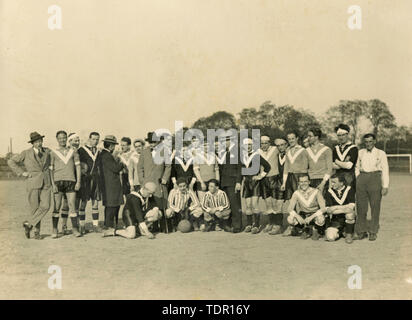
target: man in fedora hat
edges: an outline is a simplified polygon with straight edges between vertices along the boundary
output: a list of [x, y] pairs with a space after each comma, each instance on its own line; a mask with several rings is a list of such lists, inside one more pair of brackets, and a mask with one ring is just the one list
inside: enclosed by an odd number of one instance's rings
[[29, 219], [23, 223], [26, 237], [30, 239], [30, 232], [34, 225], [35, 227], [35, 239], [41, 240], [40, 231], [40, 225], [41, 221], [48, 211], [50, 207], [51, 193], [51, 184], [49, 167], [50, 165], [50, 149], [43, 147], [43, 140], [44, 136], [36, 132], [30, 133], [30, 140], [27, 142], [32, 144], [32, 147], [15, 156], [8, 160], [8, 164], [13, 171], [19, 176], [22, 176], [26, 178], [27, 189], [31, 215]]
[[[171, 172], [171, 168], [170, 161], [165, 161], [165, 153], [164, 148], [155, 148], [160, 142], [160, 138], [153, 132], [149, 132], [146, 140], [150, 146], [144, 149], [139, 159], [138, 166], [138, 174], [139, 182], [143, 185], [148, 182], [152, 182], [156, 184], [156, 190], [153, 196], [157, 206], [161, 209], [163, 215], [167, 201], [167, 188], [166, 186], [170, 178]], [[156, 231], [156, 227], [154, 224], [154, 231]]]
[[102, 194], [103, 206], [105, 206], [105, 227], [109, 229], [105, 233], [110, 234], [114, 234], [115, 225], [115, 221], [117, 221], [120, 207], [124, 202], [123, 199], [122, 185], [120, 179], [120, 172], [126, 167], [119, 158], [114, 156], [113, 154], [115, 147], [118, 143], [116, 137], [112, 135], [107, 135], [103, 141], [103, 148], [97, 160], [100, 176], [100, 186]]

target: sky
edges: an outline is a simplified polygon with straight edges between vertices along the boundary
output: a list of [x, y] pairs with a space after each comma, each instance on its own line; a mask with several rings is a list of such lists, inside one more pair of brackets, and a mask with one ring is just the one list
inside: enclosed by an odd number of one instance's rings
[[[113, 134], [117, 136], [145, 137], [147, 132], [159, 128], [174, 130], [174, 122], [180, 119], [187, 127], [199, 118], [223, 109], [236, 115], [242, 108], [257, 107], [269, 100], [278, 105], [289, 104], [321, 114], [342, 99], [380, 99], [388, 104], [398, 123], [408, 125], [412, 122], [411, 102], [412, 82], [412, 1], [315, 0], [41, 0], [0, 0], [0, 103], [2, 115], [0, 122], [0, 156], [5, 154], [12, 136], [15, 153], [27, 147], [29, 132], [36, 131], [46, 135], [45, 145], [56, 146], [55, 133], [61, 129], [85, 136], [91, 131], [99, 131], [102, 135]], [[362, 30], [350, 30], [347, 25], [349, 5], [358, 4], [362, 10]], [[62, 30], [48, 30], [48, 7], [55, 4], [62, 8]]]

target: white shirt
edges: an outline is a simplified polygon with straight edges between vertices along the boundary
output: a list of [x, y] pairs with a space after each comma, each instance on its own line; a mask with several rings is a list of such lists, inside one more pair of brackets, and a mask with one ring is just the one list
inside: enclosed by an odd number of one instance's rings
[[382, 150], [378, 149], [374, 147], [370, 152], [366, 149], [361, 149], [359, 152], [358, 159], [355, 170], [356, 176], [358, 176], [360, 172], [368, 172], [381, 171], [382, 175], [382, 188], [389, 188], [389, 168], [386, 153]]

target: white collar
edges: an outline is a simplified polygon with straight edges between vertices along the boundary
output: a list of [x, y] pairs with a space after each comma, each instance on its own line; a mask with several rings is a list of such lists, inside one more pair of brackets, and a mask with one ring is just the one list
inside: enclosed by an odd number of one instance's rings
[[337, 196], [335, 190], [334, 190], [331, 188], [328, 189], [328, 191], [339, 205], [343, 205], [347, 197], [348, 193], [351, 188], [350, 186], [347, 186], [343, 189], [342, 189], [338, 191], [344, 190], [342, 197], [340, 198]]

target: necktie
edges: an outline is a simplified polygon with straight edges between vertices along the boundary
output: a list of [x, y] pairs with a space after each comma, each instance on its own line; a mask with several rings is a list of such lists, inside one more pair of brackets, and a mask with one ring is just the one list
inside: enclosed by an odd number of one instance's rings
[[39, 149], [38, 153], [38, 157], [41, 159], [43, 155], [42, 151]]

